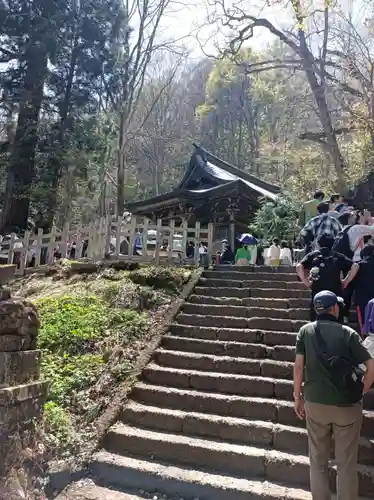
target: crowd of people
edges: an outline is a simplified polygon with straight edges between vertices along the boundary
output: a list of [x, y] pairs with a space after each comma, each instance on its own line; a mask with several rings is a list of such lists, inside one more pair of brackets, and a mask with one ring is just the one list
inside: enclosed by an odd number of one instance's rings
[[[329, 465], [333, 441], [337, 471], [337, 500], [358, 500], [357, 459], [363, 413], [363, 397], [371, 389], [374, 378], [374, 220], [369, 211], [356, 209], [347, 199], [335, 193], [326, 201], [323, 191], [317, 191], [312, 199], [303, 204], [299, 219], [300, 233], [293, 249], [284, 241], [274, 237], [269, 248], [262, 250], [251, 235], [241, 235], [234, 253], [227, 243], [220, 257], [220, 263], [241, 266], [266, 263], [276, 271], [280, 265], [296, 265], [296, 272], [302, 282], [311, 292], [310, 322], [301, 328], [297, 335], [293, 382], [294, 409], [298, 417], [306, 420], [308, 434], [310, 466], [310, 481], [313, 500], [331, 500]], [[347, 324], [352, 319], [351, 310], [354, 303], [361, 335]]]
[[357, 459], [363, 413], [363, 397], [371, 388], [374, 381], [374, 362], [370, 336], [363, 342], [358, 333], [348, 325], [352, 299], [357, 307], [357, 315], [361, 333], [367, 334], [374, 333], [374, 221], [368, 210], [355, 210], [344, 198], [337, 194], [324, 202], [324, 192], [315, 192], [314, 198], [304, 204], [299, 221], [302, 226], [300, 237], [304, 255], [296, 266], [296, 271], [300, 279], [311, 292], [312, 302], [310, 310], [311, 322], [303, 326], [297, 334], [293, 381], [294, 410], [300, 419], [305, 419], [308, 433], [310, 466], [310, 481], [313, 500], [331, 500], [329, 469], [332, 443], [334, 443], [335, 461], [337, 468], [337, 500], [358, 500]]
[[[369, 303], [374, 297], [374, 220], [368, 210], [356, 210], [342, 197], [337, 194], [333, 195], [329, 201], [323, 201], [324, 193], [317, 191], [312, 201], [305, 202], [299, 220], [305, 223], [300, 233], [300, 240], [304, 247], [304, 255], [296, 267], [296, 272], [307, 288], [311, 289], [312, 302], [316, 294], [324, 290], [331, 291], [340, 298], [340, 310], [339, 321], [348, 323], [349, 313], [353, 302], [356, 307], [361, 333], [366, 334], [370, 333], [371, 319], [365, 321], [365, 312]], [[311, 320], [315, 319], [314, 307], [312, 303], [311, 310]]]

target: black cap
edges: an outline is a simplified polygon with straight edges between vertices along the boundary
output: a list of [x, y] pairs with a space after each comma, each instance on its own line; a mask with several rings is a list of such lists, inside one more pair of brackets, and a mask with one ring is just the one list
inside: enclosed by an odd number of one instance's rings
[[316, 294], [313, 300], [313, 303], [317, 314], [322, 314], [339, 302], [340, 297], [339, 299], [333, 292], [326, 290], [320, 292]]

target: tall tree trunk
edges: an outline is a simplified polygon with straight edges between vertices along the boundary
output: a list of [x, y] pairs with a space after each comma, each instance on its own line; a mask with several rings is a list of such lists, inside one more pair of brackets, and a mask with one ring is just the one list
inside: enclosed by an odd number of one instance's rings
[[125, 139], [125, 116], [123, 110], [120, 114], [119, 135], [118, 141], [117, 160], [117, 199], [116, 216], [119, 217], [123, 215], [125, 202], [125, 153], [124, 149]]
[[[333, 126], [325, 92], [325, 84], [324, 73], [325, 61], [327, 50], [329, 23], [329, 8], [327, 3], [324, 11], [325, 17], [323, 48], [321, 57], [320, 70], [321, 75], [319, 81], [316, 74], [316, 70], [317, 64], [313, 55], [307, 44], [305, 32], [301, 26], [299, 29], [300, 52], [302, 56], [303, 66], [318, 110], [318, 114], [326, 137], [326, 149], [335, 167], [337, 178], [337, 187], [343, 193], [345, 189], [345, 163], [343, 158], [337, 141], [337, 137]], [[304, 21], [304, 14], [299, 0], [296, 0], [293, 4], [294, 9], [298, 23], [303, 27]]]
[[318, 110], [319, 117], [326, 137], [326, 148], [333, 163], [334, 164], [337, 177], [337, 186], [339, 190], [343, 192], [345, 188], [345, 163], [340, 150], [328, 107], [323, 86], [320, 85], [314, 72], [310, 65], [309, 61], [305, 60], [305, 70]]
[[65, 133], [70, 110], [70, 105], [73, 83], [76, 69], [79, 50], [78, 43], [78, 35], [74, 40], [70, 63], [69, 71], [65, 89], [64, 98], [60, 111], [60, 119], [56, 135], [56, 140], [54, 150], [49, 161], [48, 169], [48, 173], [51, 180], [46, 207], [45, 221], [44, 226], [47, 231], [51, 228], [56, 211], [58, 195], [58, 191], [63, 170], [63, 158], [65, 139]]
[[35, 154], [40, 110], [42, 105], [44, 84], [47, 73], [47, 50], [45, 44], [39, 40], [30, 40], [25, 53], [25, 58], [27, 66], [18, 119], [14, 145], [9, 161], [8, 168], [6, 189], [3, 209], [1, 214], [0, 227], [0, 232], [3, 233], [16, 228], [23, 231], [27, 228], [31, 189], [35, 171]]

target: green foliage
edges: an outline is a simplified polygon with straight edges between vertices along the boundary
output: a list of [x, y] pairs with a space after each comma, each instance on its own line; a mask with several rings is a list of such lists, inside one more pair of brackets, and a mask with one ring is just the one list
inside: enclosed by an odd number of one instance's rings
[[113, 281], [112, 283], [106, 284], [99, 291], [100, 295], [102, 296], [103, 300], [111, 304], [113, 304], [117, 298], [119, 294], [122, 287], [122, 283], [117, 281]]
[[94, 296], [80, 297], [62, 296], [64, 297], [40, 299], [35, 302], [37, 306], [41, 321], [41, 325], [38, 337], [38, 347], [42, 349], [47, 349], [53, 352], [62, 354], [69, 353], [74, 353], [89, 347], [91, 341], [99, 339], [104, 333], [106, 327], [111, 323], [106, 306], [101, 300]]
[[113, 367], [111, 371], [112, 375], [115, 379], [118, 383], [119, 382], [125, 379], [130, 374], [132, 369], [132, 364], [128, 361], [126, 360], [114, 366]]
[[65, 296], [54, 298], [38, 299], [36, 303], [41, 321], [41, 325], [38, 337], [38, 347], [60, 355], [69, 355], [82, 354], [93, 349], [94, 343], [104, 337], [107, 331], [111, 329], [118, 332], [119, 340], [124, 337], [137, 337], [142, 331], [146, 331], [146, 322], [144, 317], [133, 311], [126, 309], [118, 309], [111, 307], [102, 299], [97, 296]]
[[68, 449], [74, 447], [76, 439], [72, 427], [69, 416], [65, 409], [52, 401], [48, 401], [44, 406], [45, 441], [48, 447], [55, 452], [58, 449]]
[[292, 241], [299, 230], [297, 222], [300, 208], [298, 204], [287, 195], [280, 195], [275, 202], [268, 201], [264, 200], [260, 208], [257, 212], [249, 229], [259, 237], [264, 245], [268, 245], [274, 237], [288, 241]]
[[170, 267], [154, 267], [150, 266], [148, 267], [144, 267], [131, 273], [129, 276], [134, 283], [159, 289], [166, 289], [174, 292], [178, 290], [187, 282], [190, 277], [190, 273], [182, 269]]
[[103, 368], [104, 362], [102, 355], [87, 354], [78, 356], [60, 356], [46, 352], [43, 355], [41, 365], [41, 373], [43, 380], [49, 383], [48, 399], [66, 407], [75, 390], [83, 390], [95, 383]]

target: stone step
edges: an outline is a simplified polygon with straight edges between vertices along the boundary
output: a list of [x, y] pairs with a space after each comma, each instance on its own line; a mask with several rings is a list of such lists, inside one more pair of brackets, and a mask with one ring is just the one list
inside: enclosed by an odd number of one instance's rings
[[304, 298], [283, 298], [278, 299], [274, 298], [261, 298], [251, 297], [242, 299], [243, 305], [251, 307], [256, 307], [267, 308], [268, 310], [272, 308], [281, 309], [296, 309], [303, 308], [309, 310], [311, 300], [310, 297]]
[[293, 400], [293, 389], [291, 380], [257, 376], [252, 376], [228, 373], [203, 372], [194, 370], [170, 368], [151, 363], [143, 370], [143, 379], [150, 384], [159, 385], [177, 388], [208, 391], [220, 393], [247, 396], [271, 398], [279, 398], [285, 400]]
[[294, 346], [296, 341], [296, 332], [288, 332], [273, 330], [234, 328], [222, 328], [206, 326], [199, 326], [177, 323], [173, 323], [170, 328], [170, 334], [190, 338], [210, 340], [231, 341], [247, 343], [258, 343], [281, 348], [284, 346]]
[[[210, 438], [218, 438], [231, 442], [248, 443], [257, 446], [271, 447], [278, 450], [308, 455], [308, 442], [306, 429], [267, 422], [259, 420], [255, 421], [227, 416], [211, 415], [195, 412], [184, 412], [180, 410], [175, 410], [144, 405], [131, 401], [126, 406], [122, 414], [122, 421], [128, 424], [135, 425], [142, 427]], [[359, 450], [359, 463], [365, 465], [374, 465], [374, 439], [364, 438], [360, 438]]]
[[[158, 386], [140, 382], [135, 385], [131, 395], [132, 399], [140, 403], [144, 404], [189, 412], [195, 412], [242, 418], [253, 420], [260, 420], [298, 427], [304, 427], [306, 423], [296, 418], [291, 401], [279, 400], [264, 398], [248, 397], [182, 389]], [[371, 438], [374, 434], [374, 412], [364, 411], [362, 431], [363, 436]]]
[[194, 294], [200, 296], [206, 296], [204, 295], [212, 296], [229, 298], [234, 297], [242, 298], [246, 298], [250, 297], [251, 292], [249, 289], [245, 289], [238, 286], [236, 287], [228, 287], [224, 286], [220, 287], [210, 286], [196, 286], [194, 290]]
[[86, 479], [73, 484], [65, 491], [57, 496], [54, 500], [146, 500], [146, 498], [153, 498], [153, 495], [148, 497], [140, 496], [137, 494], [131, 494], [99, 486], [90, 479]]
[[254, 289], [235, 287], [219, 286], [221, 287], [211, 286], [197, 286], [194, 290], [194, 294], [202, 296], [228, 297], [249, 298], [251, 297], [256, 298], [275, 298], [286, 299], [295, 298], [293, 299], [302, 298], [310, 299], [312, 293], [306, 288], [298, 290], [289, 290], [273, 288], [258, 288]]
[[293, 274], [291, 273], [278, 273], [262, 271], [252, 271], [247, 272], [237, 271], [204, 271], [202, 276], [209, 279], [235, 280], [248, 281], [258, 280], [263, 281], [277, 281], [298, 282], [299, 280], [296, 274], [296, 270]]
[[271, 347], [264, 344], [256, 343], [250, 343], [227, 341], [211, 340], [197, 339], [173, 336], [164, 336], [162, 340], [162, 348], [177, 351], [181, 351], [219, 355], [224, 355], [238, 357], [253, 358], [257, 359], [268, 358], [280, 361], [294, 361], [295, 355], [295, 348], [292, 346], [280, 346], [277, 348]]
[[311, 291], [304, 287], [296, 290], [269, 288], [256, 287], [256, 288], [252, 290], [249, 294], [250, 297], [259, 298], [279, 298], [283, 299], [296, 298], [304, 298], [311, 299]]
[[194, 294], [188, 298], [188, 302], [194, 304], [206, 304], [219, 305], [224, 307], [227, 306], [244, 306], [244, 299], [239, 297], [220, 297], [201, 295]]
[[279, 273], [289, 273], [295, 275], [295, 266], [280, 266], [275, 269], [270, 266], [263, 266], [265, 265], [259, 266], [258, 265], [240, 266], [239, 267], [232, 265], [219, 265], [214, 265], [214, 270], [218, 272], [226, 271], [231, 272], [261, 272], [278, 274]]
[[225, 297], [201, 295], [194, 294], [189, 297], [188, 302], [192, 304], [218, 305], [223, 306], [236, 306], [259, 307], [270, 309], [270, 308], [283, 309], [287, 310], [290, 309], [309, 309], [310, 305], [310, 298], [283, 299], [240, 297]]
[[297, 320], [290, 320], [255, 317], [248, 318], [244, 317], [224, 316], [225, 315], [192, 314], [180, 313], [176, 319], [179, 324], [197, 326], [204, 326], [215, 327], [253, 329], [270, 330], [290, 332], [298, 332], [301, 327], [307, 323], [307, 321]]
[[174, 368], [223, 373], [249, 375], [256, 375], [265, 377], [291, 379], [293, 371], [293, 363], [268, 359], [264, 359], [260, 360], [225, 356], [214, 356], [214, 355], [157, 349], [154, 353], [154, 359], [159, 365]]
[[307, 490], [300, 488], [291, 488], [260, 480], [234, 477], [220, 474], [216, 472], [212, 473], [194, 468], [177, 466], [138, 458], [121, 456], [104, 451], [100, 451], [94, 457], [92, 464], [92, 471], [99, 481], [106, 482], [120, 488], [128, 488], [159, 492], [178, 498], [208, 500], [264, 500], [311, 500], [311, 495]]
[[[287, 485], [309, 487], [309, 458], [302, 455], [296, 455], [276, 450], [268, 450], [246, 445], [241, 445], [219, 441], [209, 440], [176, 434], [136, 428], [122, 423], [116, 423], [108, 432], [104, 440], [104, 446], [107, 451], [118, 454], [131, 454], [143, 457], [147, 459], [153, 459], [174, 463], [191, 465], [204, 468], [213, 471], [222, 471], [235, 474], [247, 474], [249, 470], [251, 476], [273, 481], [284, 481]], [[359, 480], [359, 495], [371, 495], [374, 490], [374, 467], [360, 465], [357, 467]]]
[[296, 281], [292, 282], [278, 281], [252, 280], [243, 281], [235, 280], [222, 279], [212, 278], [204, 278], [202, 277], [198, 284], [199, 286], [212, 287], [249, 288], [253, 290], [257, 288], [291, 290], [305, 290], [306, 288], [304, 284]]
[[0, 388], [18, 385], [36, 381], [39, 379], [39, 369], [41, 350], [33, 350], [30, 351], [0, 352]]
[[[183, 388], [196, 390], [213, 391], [218, 393], [270, 398], [274, 397], [285, 400], [293, 400], [292, 382], [289, 378], [262, 376], [264, 375], [252, 375], [234, 374], [230, 372], [213, 372], [179, 368], [158, 365], [155, 363], [151, 363], [143, 370], [143, 379], [151, 384], [158, 384], [178, 388]], [[374, 410], [374, 391], [372, 388], [364, 397], [364, 406], [366, 410]]]
[[[223, 300], [218, 298], [199, 296], [196, 295], [189, 298], [188, 302], [183, 305], [183, 313], [201, 315], [205, 314], [214, 315], [222, 315], [238, 317], [261, 317], [279, 319], [289, 319], [309, 321], [310, 315], [309, 309], [310, 303], [310, 299], [295, 299], [298, 300], [304, 300], [309, 305], [306, 307], [281, 307], [289, 303], [287, 301], [281, 302], [282, 299], [273, 299], [266, 299], [270, 302], [274, 302], [272, 305], [264, 303], [264, 299], [240, 299], [236, 298]], [[351, 310], [349, 318], [349, 322], [357, 322], [357, 311]]]
[[[249, 317], [247, 318], [258, 317], [281, 319], [309, 320], [310, 314], [309, 310], [300, 308], [294, 309], [282, 309], [259, 307], [236, 305], [215, 305], [199, 303], [198, 304], [187, 302], [183, 307], [183, 312], [187, 314], [208, 315], [222, 315], [238, 317]], [[356, 319], [356, 315], [352, 315], [352, 320]]]
[[223, 316], [221, 315], [235, 317], [248, 318], [248, 308], [243, 306], [230, 305], [224, 306], [218, 305], [196, 304], [186, 302], [182, 309], [184, 313], [194, 315], [209, 315], [216, 316], [214, 315]]
[[104, 446], [107, 451], [119, 454], [135, 454], [146, 459], [154, 459], [174, 463], [191, 465], [195, 467], [202, 467], [213, 471], [237, 474], [243, 474], [261, 478], [272, 481], [284, 481], [291, 485], [309, 486], [309, 461], [307, 457], [300, 455], [293, 455], [275, 450], [266, 450], [246, 445], [241, 445], [204, 439], [152, 430], [141, 429], [118, 423], [113, 426], [106, 435]]

